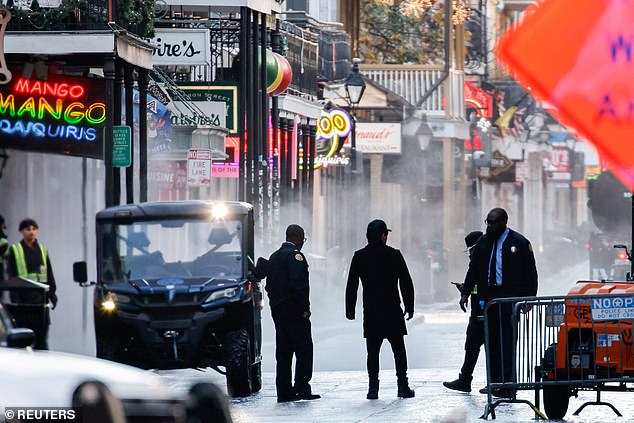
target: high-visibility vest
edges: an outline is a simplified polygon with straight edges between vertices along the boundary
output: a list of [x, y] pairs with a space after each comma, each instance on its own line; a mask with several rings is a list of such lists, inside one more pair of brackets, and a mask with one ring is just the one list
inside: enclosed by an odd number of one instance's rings
[[25, 258], [24, 251], [22, 244], [18, 242], [18, 243], [12, 245], [11, 247], [15, 260], [17, 271], [17, 276], [22, 277], [44, 283], [48, 283], [47, 274], [47, 249], [38, 242], [43, 264], [40, 268], [40, 272], [34, 273], [28, 273], [28, 270]]

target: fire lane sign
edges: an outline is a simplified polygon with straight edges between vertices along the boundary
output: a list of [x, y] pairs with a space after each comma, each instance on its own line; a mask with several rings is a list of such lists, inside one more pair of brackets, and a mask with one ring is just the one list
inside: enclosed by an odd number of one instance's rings
[[634, 1], [612, 0], [547, 0], [527, 8], [523, 22], [505, 33], [500, 39], [496, 53], [499, 60], [508, 67], [512, 76], [537, 99], [548, 103], [556, 109], [556, 118], [562, 123], [583, 136], [595, 146], [612, 171], [630, 190], [634, 190], [634, 85], [632, 79], [634, 68], [634, 40], [632, 33], [634, 18]]

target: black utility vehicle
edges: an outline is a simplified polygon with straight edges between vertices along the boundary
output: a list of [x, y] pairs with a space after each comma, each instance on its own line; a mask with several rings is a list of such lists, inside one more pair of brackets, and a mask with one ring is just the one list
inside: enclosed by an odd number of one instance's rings
[[[250, 204], [239, 202], [182, 201], [178, 202], [154, 202], [113, 207], [100, 211], [96, 217], [97, 249], [97, 279], [94, 297], [94, 311], [97, 357], [145, 368], [164, 369], [198, 367], [225, 368], [229, 393], [233, 396], [246, 396], [261, 389], [261, 323], [262, 291], [254, 266], [253, 210]], [[82, 285], [87, 285], [86, 262], [74, 264], [74, 279]]]

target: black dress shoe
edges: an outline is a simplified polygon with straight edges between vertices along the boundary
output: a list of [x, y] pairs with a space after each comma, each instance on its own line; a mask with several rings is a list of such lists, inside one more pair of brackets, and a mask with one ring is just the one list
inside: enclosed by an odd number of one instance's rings
[[467, 393], [471, 392], [471, 384], [469, 379], [459, 377], [459, 378], [453, 381], [449, 382], [443, 382], [443, 386], [449, 389], [450, 389], [462, 392], [467, 392]]
[[321, 397], [320, 395], [311, 393], [307, 393], [309, 394], [298, 394], [298, 399], [303, 400], [313, 400], [320, 399]]
[[290, 402], [297, 401], [300, 399], [298, 395], [296, 394], [289, 396], [282, 396], [277, 398], [277, 402], [280, 403]]

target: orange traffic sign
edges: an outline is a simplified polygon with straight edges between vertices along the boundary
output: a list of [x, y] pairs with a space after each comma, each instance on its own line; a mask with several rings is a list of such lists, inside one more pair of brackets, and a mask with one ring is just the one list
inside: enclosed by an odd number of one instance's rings
[[556, 118], [591, 142], [602, 156], [606, 158], [614, 172], [629, 189], [634, 190], [634, 0], [547, 0], [538, 6], [531, 7], [526, 11], [524, 21], [501, 37], [497, 47], [497, 57], [510, 71], [513, 77], [538, 100], [547, 102], [557, 110]]

